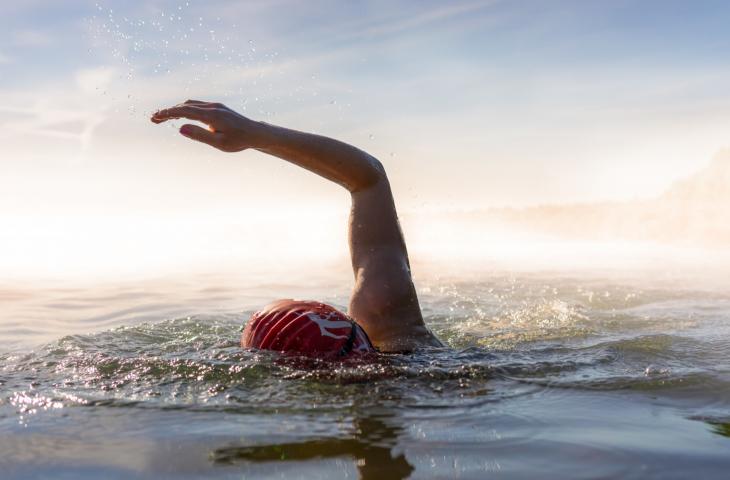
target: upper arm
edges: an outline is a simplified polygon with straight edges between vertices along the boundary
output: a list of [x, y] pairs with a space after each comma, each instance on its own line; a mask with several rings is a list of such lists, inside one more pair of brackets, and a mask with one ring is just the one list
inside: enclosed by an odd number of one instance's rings
[[377, 347], [387, 351], [408, 350], [424, 345], [439, 345], [437, 341], [424, 325], [415, 287], [413, 283], [406, 246], [398, 220], [388, 179], [384, 175], [375, 185], [352, 193], [352, 210], [350, 220], [350, 246], [355, 283], [350, 303], [350, 314], [361, 324]]

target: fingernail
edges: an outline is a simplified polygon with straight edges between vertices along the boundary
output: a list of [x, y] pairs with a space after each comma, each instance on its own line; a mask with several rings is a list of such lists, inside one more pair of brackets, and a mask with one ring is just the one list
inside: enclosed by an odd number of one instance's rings
[[192, 131], [192, 130], [189, 125], [183, 125], [180, 129], [180, 133], [185, 136], [188, 137], [191, 135]]

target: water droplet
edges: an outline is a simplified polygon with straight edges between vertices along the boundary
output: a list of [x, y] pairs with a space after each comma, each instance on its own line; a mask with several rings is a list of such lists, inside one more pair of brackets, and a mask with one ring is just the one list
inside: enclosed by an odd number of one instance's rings
[[369, 134], [369, 139], [372, 140], [376, 137], [372, 134]]

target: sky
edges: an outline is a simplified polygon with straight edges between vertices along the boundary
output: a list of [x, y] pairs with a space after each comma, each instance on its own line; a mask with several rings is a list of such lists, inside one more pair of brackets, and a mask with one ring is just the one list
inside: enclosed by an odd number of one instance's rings
[[[257, 248], [282, 249], [304, 256], [313, 248], [343, 253], [348, 197], [340, 188], [259, 152], [224, 154], [179, 136], [176, 125], [152, 125], [147, 118], [152, 111], [190, 98], [222, 102], [252, 118], [336, 137], [374, 154], [386, 165], [400, 211], [423, 214], [430, 211], [649, 198], [707, 164], [715, 152], [730, 145], [730, 3], [723, 1], [452, 1], [177, 1], [30, 0], [0, 3], [0, 252], [0, 268], [7, 272], [86, 272], [102, 265], [111, 270], [177, 265], [197, 259], [203, 262], [253, 256]], [[287, 218], [292, 230], [277, 242], [259, 236], [281, 218]], [[314, 222], [322, 225], [323, 234], [300, 234]]]

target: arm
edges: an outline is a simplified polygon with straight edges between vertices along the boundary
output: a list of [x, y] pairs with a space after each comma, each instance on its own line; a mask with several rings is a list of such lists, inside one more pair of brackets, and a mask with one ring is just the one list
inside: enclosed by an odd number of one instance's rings
[[375, 346], [384, 351], [403, 351], [426, 345], [442, 345], [425, 326], [412, 280], [406, 247], [400, 227], [389, 183], [383, 167], [377, 159], [354, 147], [332, 139], [253, 121], [234, 112], [223, 105], [189, 100], [181, 105], [159, 111], [151, 119], [157, 124], [173, 118], [189, 118], [209, 125], [209, 129], [184, 124], [180, 131], [184, 135], [227, 152], [240, 151], [251, 148], [276, 156], [307, 169], [346, 188], [351, 193], [352, 205], [349, 228], [349, 240], [355, 284], [348, 311], [367, 332]]

